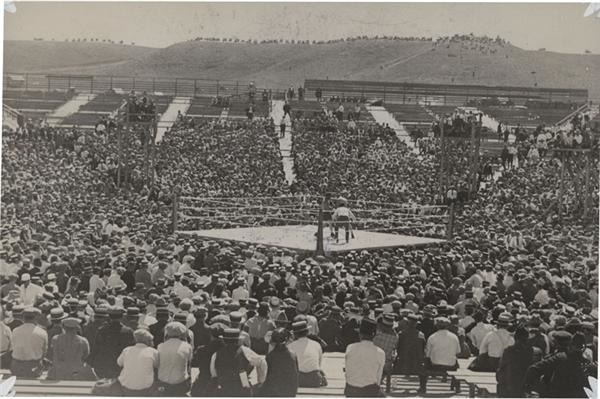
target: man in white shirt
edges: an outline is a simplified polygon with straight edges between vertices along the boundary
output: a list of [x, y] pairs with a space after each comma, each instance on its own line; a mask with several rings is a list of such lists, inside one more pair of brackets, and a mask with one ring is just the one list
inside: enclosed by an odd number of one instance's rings
[[472, 371], [496, 371], [498, 367], [500, 359], [505, 349], [509, 346], [514, 344], [514, 339], [508, 331], [507, 329], [512, 319], [512, 314], [505, 312], [498, 315], [497, 328], [495, 331], [490, 332], [486, 335], [481, 343], [479, 350], [479, 356], [486, 354], [488, 355], [486, 361], [482, 363], [480, 367]]
[[380, 383], [382, 378], [385, 361], [385, 354], [383, 350], [375, 345], [372, 341], [376, 333], [377, 325], [375, 321], [365, 317], [361, 322], [359, 332], [361, 341], [357, 343], [352, 344], [347, 347], [345, 357], [345, 370], [346, 384], [344, 393], [346, 397], [379, 397], [383, 396], [380, 389]]
[[245, 288], [246, 280], [242, 277], [238, 277], [235, 282], [239, 285], [232, 292], [232, 300], [238, 303], [240, 299], [248, 299], [249, 297], [249, 291]]
[[467, 335], [471, 342], [474, 348], [479, 349], [483, 340], [488, 333], [495, 330], [495, 329], [492, 325], [485, 322], [485, 313], [481, 312], [476, 312], [474, 315], [474, 319], [476, 324]]
[[350, 238], [350, 233], [354, 239], [354, 235], [352, 232], [352, 222], [356, 220], [355, 216], [347, 206], [347, 200], [341, 196], [338, 200], [339, 206], [334, 212], [332, 216], [332, 220], [334, 221], [336, 242], [339, 242], [339, 227], [343, 226], [345, 230], [346, 243], [348, 243]]
[[[459, 339], [455, 334], [448, 330], [450, 323], [449, 319], [443, 317], [439, 317], [434, 320], [439, 329], [428, 338], [425, 349], [425, 363], [429, 371], [439, 371], [456, 370], [458, 366], [457, 363], [457, 356], [461, 351]], [[427, 374], [420, 377], [420, 387], [418, 394], [426, 394]]]
[[307, 337], [309, 328], [306, 321], [297, 321], [292, 324], [295, 340], [288, 345], [288, 349], [297, 356], [298, 362], [298, 368], [299, 374], [298, 379], [299, 387], [321, 387], [327, 385], [326, 377], [321, 369], [322, 355], [322, 349], [320, 344], [315, 341], [311, 340]]
[[159, 385], [159, 390], [163, 396], [185, 396], [190, 389], [190, 366], [193, 353], [192, 346], [185, 341], [187, 330], [186, 326], [179, 322], [170, 322], [165, 327], [165, 336], [166, 340], [157, 346], [159, 360], [158, 375]]
[[154, 383], [154, 369], [159, 368], [159, 354], [157, 350], [152, 347], [153, 337], [151, 333], [144, 329], [139, 329], [134, 332], [134, 337], [136, 344], [125, 348], [117, 359], [117, 363], [122, 369], [118, 379], [126, 396], [151, 396], [149, 392]]
[[41, 311], [37, 308], [29, 307], [23, 311], [24, 324], [14, 329], [12, 336], [12, 351], [11, 374], [18, 377], [29, 378], [36, 378], [40, 376], [42, 372], [42, 360], [46, 354], [48, 346], [48, 336], [45, 330], [36, 325], [36, 319], [41, 315]]
[[28, 273], [24, 273], [21, 277], [22, 284], [20, 288], [20, 298], [24, 306], [33, 306], [37, 297], [42, 295], [46, 291], [42, 287], [35, 284], [31, 283], [31, 278]]

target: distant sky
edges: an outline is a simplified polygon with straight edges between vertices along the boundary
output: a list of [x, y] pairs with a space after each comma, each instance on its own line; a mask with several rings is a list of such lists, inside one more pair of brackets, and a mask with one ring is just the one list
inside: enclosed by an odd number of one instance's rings
[[588, 3], [534, 3], [526, 4], [504, 3], [378, 3], [214, 3], [135, 2], [16, 2], [16, 14], [5, 13], [5, 39], [32, 39], [36, 37], [61, 41], [67, 38], [103, 38], [155, 47], [164, 47], [174, 43], [197, 37], [229, 37], [260, 40], [273, 38], [323, 40], [359, 35], [438, 36], [473, 33], [477, 35], [500, 36], [525, 49], [545, 48], [550, 51], [581, 53], [586, 49], [600, 54], [600, 18], [582, 16]]

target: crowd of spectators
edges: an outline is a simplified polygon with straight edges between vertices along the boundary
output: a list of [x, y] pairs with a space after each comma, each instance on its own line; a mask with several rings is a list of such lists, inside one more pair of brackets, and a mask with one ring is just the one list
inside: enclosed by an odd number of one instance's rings
[[[118, 143], [114, 132], [61, 131], [44, 126], [4, 132], [2, 166], [2, 248], [0, 255], [2, 314], [0, 344], [0, 364], [21, 378], [79, 379], [110, 378], [95, 388], [96, 394], [180, 396], [191, 390], [192, 396], [247, 396], [253, 393], [294, 396], [298, 387], [316, 387], [328, 384], [322, 368], [322, 352], [346, 351], [347, 395], [380, 382], [383, 371], [420, 376], [420, 393], [426, 392], [428, 374], [457, 368], [457, 357], [477, 356], [472, 369], [497, 372], [500, 396], [521, 397], [530, 391], [584, 398], [582, 376], [594, 375], [597, 356], [598, 226], [576, 217], [577, 190], [565, 190], [566, 215], [545, 212], [556, 195], [558, 160], [544, 157], [536, 164], [522, 163], [485, 184], [456, 214], [455, 239], [432, 247], [350, 251], [325, 257], [240, 242], [214, 241], [170, 231], [171, 194], [256, 199], [290, 194], [315, 195], [333, 191], [363, 208], [370, 201], [384, 203], [431, 204], [444, 199], [437, 198], [438, 167], [435, 147], [420, 154], [399, 139], [388, 126], [341, 122], [325, 115], [293, 121], [296, 183], [286, 186], [273, 122], [201, 122], [193, 126], [175, 125], [157, 147], [152, 189], [142, 180], [143, 148], [137, 135], [128, 135], [128, 190], [116, 183]], [[255, 367], [258, 385], [249, 386], [239, 372]], [[199, 368], [199, 375], [192, 381], [189, 365]], [[360, 359], [370, 340], [377, 346]], [[598, 216], [596, 193], [591, 214]]]

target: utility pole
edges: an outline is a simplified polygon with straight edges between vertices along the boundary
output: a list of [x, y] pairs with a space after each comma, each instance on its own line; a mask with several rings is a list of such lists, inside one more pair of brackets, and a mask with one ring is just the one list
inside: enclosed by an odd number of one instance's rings
[[444, 185], [445, 159], [445, 139], [444, 134], [445, 116], [442, 116], [440, 126], [440, 159], [439, 182], [439, 188], [438, 193], [441, 198], [444, 198]]

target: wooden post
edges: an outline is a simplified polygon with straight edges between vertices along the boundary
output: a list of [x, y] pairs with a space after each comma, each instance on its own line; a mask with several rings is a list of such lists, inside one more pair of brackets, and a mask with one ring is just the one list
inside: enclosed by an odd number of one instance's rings
[[147, 129], [145, 126], [144, 131], [144, 139], [143, 148], [144, 152], [143, 167], [143, 180], [145, 184], [146, 184], [148, 180], [149, 152], [150, 129], [150, 124], [148, 124]]
[[94, 78], [92, 75], [90, 85], [90, 91], [91, 95], [93, 93], [94, 83]]
[[447, 228], [446, 232], [447, 240], [451, 240], [453, 239], [454, 219], [454, 199], [452, 199], [452, 201], [449, 206], [449, 212]]
[[156, 92], [156, 83], [155, 79], [156, 80], [154, 76], [153, 79], [153, 90], [152, 88], [153, 93]]
[[216, 95], [218, 98], [219, 94], [219, 82], [217, 79], [216, 84]]
[[438, 192], [440, 197], [444, 198], [444, 180], [445, 158], [445, 146], [444, 127], [445, 123], [444, 122], [444, 117], [441, 118], [440, 131], [440, 159], [439, 182], [439, 188]]
[[323, 229], [323, 210], [325, 202], [325, 201], [324, 197], [321, 202], [321, 205], [319, 209], [318, 224], [316, 249], [316, 255], [323, 255], [324, 253], [323, 240], [324, 236]]
[[119, 123], [117, 127], [118, 141], [118, 159], [117, 180], [117, 187], [121, 186], [122, 164], [122, 152], [123, 154], [122, 145], [122, 140], [123, 142], [122, 135], [122, 130], [123, 128], [121, 123]]
[[172, 228], [174, 234], [177, 231], [178, 225], [178, 197], [176, 189], [175, 189], [173, 193], [172, 220]]
[[113, 87], [113, 77], [111, 74], [110, 79], [110, 88], [112, 91]]
[[175, 78], [175, 86], [174, 95], [177, 96], [178, 92], [178, 78]]

